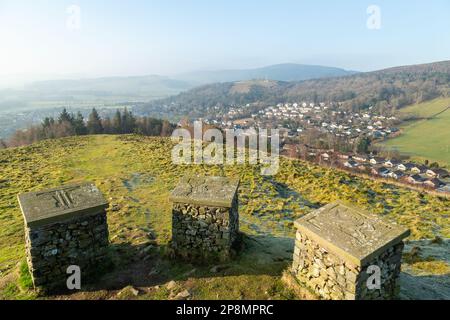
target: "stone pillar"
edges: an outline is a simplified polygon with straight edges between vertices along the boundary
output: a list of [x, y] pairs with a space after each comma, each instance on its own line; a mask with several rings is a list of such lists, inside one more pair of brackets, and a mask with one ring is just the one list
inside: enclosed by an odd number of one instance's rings
[[345, 300], [396, 299], [399, 292], [398, 278], [400, 273], [403, 245], [403, 239], [409, 235], [409, 230], [384, 222], [380, 217], [348, 206], [340, 202], [336, 202], [328, 205], [301, 218], [294, 223], [297, 229], [292, 270], [293, 274], [301, 284], [308, 287], [323, 299]]
[[109, 239], [106, 211], [108, 204], [96, 186], [90, 183], [86, 183], [57, 188], [39, 192], [20, 194], [18, 198], [25, 222], [25, 235], [28, 267], [32, 276], [34, 286], [43, 291], [66, 288], [66, 282], [68, 277], [67, 268], [74, 265], [80, 267], [82, 281], [87, 279], [100, 268], [105, 257]]
[[219, 259], [223, 261], [228, 259], [239, 242], [239, 220], [237, 191], [239, 186], [239, 181], [222, 177], [184, 177], [173, 191], [170, 198], [173, 203], [172, 214], [172, 237], [171, 246], [175, 255], [188, 260], [210, 260]]

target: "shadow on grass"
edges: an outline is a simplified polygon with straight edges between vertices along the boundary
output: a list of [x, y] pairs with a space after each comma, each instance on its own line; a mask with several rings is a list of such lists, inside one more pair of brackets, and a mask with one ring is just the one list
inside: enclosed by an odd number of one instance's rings
[[294, 246], [294, 240], [290, 238], [274, 237], [269, 235], [259, 236], [249, 236], [243, 235], [242, 247], [233, 259], [224, 263], [214, 261], [194, 263], [180, 260], [169, 256], [169, 246], [155, 246], [149, 251], [145, 245], [135, 246], [128, 244], [114, 244], [110, 246], [111, 257], [114, 264], [114, 269], [104, 273], [94, 281], [84, 284], [81, 291], [90, 292], [102, 290], [113, 291], [129, 286], [145, 288], [163, 285], [172, 280], [183, 281], [193, 279], [250, 275], [258, 275], [281, 276], [283, 271], [290, 265]]
[[[179, 282], [200, 279], [266, 275], [281, 278], [282, 274], [291, 264], [294, 244], [294, 239], [285, 237], [277, 237], [266, 235], [248, 236], [244, 235], [242, 248], [233, 259], [225, 263], [214, 262], [192, 263], [170, 258], [168, 253], [169, 249], [166, 245], [153, 247], [148, 251], [148, 245], [113, 244], [109, 247], [114, 268], [103, 273], [95, 281], [83, 284], [81, 293], [91, 293], [105, 291], [112, 293], [129, 286], [141, 289], [163, 286], [172, 280]], [[426, 274], [412, 272], [412, 267], [418, 263], [437, 262], [445, 264], [449, 264], [448, 240], [442, 240], [438, 242], [426, 240], [408, 242], [405, 249], [404, 268], [400, 278], [401, 290], [400, 299], [427, 300], [450, 300], [450, 274], [444, 272], [440, 274], [432, 274], [432, 269]], [[66, 292], [58, 293], [68, 297], [81, 291]]]
[[401, 288], [400, 297], [401, 299], [410, 300], [450, 300], [450, 274], [438, 275], [423, 275], [423, 276], [408, 274], [410, 273], [403, 272], [400, 277]]
[[448, 271], [450, 268], [450, 239], [445, 239], [437, 238], [432, 240], [424, 240], [408, 241], [405, 247], [403, 258], [402, 274], [400, 279], [401, 287], [401, 298], [405, 299], [434, 300], [450, 300], [450, 274]]

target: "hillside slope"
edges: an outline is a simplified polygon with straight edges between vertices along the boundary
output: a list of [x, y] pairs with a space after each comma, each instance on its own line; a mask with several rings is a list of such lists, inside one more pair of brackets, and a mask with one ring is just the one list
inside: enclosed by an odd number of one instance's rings
[[[179, 166], [172, 164], [170, 154], [173, 144], [169, 139], [134, 136], [87, 136], [48, 141], [26, 147], [0, 151], [0, 285], [0, 298], [35, 298], [33, 293], [20, 287], [17, 280], [18, 264], [25, 259], [23, 223], [16, 197], [18, 193], [46, 188], [68, 183], [88, 180], [95, 182], [110, 202], [108, 214], [112, 255], [116, 267], [93, 285], [83, 284], [82, 292], [67, 296], [50, 297], [58, 299], [168, 299], [173, 293], [164, 284], [172, 280], [177, 282], [177, 290], [190, 289], [192, 299], [290, 299], [292, 295], [280, 282], [281, 273], [291, 264], [293, 245], [293, 220], [329, 202], [339, 199], [359, 205], [398, 223], [409, 227], [412, 231], [408, 251], [416, 245], [424, 250], [405, 256], [406, 285], [418, 287], [416, 281], [427, 281], [437, 285], [439, 290], [435, 292], [428, 284], [426, 294], [442, 297], [441, 293], [450, 273], [450, 258], [446, 242], [438, 241], [431, 242], [418, 240], [439, 236], [443, 238], [450, 238], [450, 200], [416, 192], [394, 186], [354, 177], [344, 173], [318, 167], [302, 162], [282, 158], [279, 173], [273, 177], [261, 176], [259, 166]], [[188, 173], [240, 177], [242, 182], [240, 190], [240, 223], [244, 238], [243, 250], [235, 261], [215, 269], [210, 266], [195, 266], [172, 261], [165, 256], [166, 247], [171, 237], [171, 209], [168, 196], [180, 177]], [[124, 293], [121, 289], [130, 285], [138, 287], [141, 293], [138, 297]]]
[[439, 162], [446, 166], [450, 166], [450, 148], [449, 144], [450, 136], [450, 98], [445, 99], [438, 99], [425, 103], [413, 105], [403, 109], [401, 114], [410, 117], [416, 117], [417, 120], [405, 122], [401, 127], [402, 131], [400, 136], [392, 139], [388, 139], [383, 145], [415, 158], [422, 160], [426, 159], [430, 161], [434, 161]]
[[354, 74], [355, 72], [333, 67], [297, 64], [290, 63], [267, 66], [260, 68], [251, 69], [233, 70], [205, 71], [192, 72], [178, 75], [176, 78], [184, 81], [187, 81], [201, 85], [203, 84], [223, 82], [245, 81], [257, 79], [265, 79], [279, 81], [299, 81], [311, 79], [342, 76]]
[[0, 112], [23, 109], [35, 109], [52, 106], [71, 105], [80, 105], [87, 102], [93, 104], [97, 103], [140, 102], [146, 102], [171, 96], [202, 85], [220, 82], [226, 82], [261, 79], [292, 81], [349, 75], [356, 72], [330, 67], [293, 64], [280, 64], [262, 68], [235, 70], [202, 71], [175, 75], [171, 77], [158, 75], [132, 76], [127, 77], [121, 76], [112, 77], [46, 80], [36, 81], [26, 84], [22, 89], [5, 87], [0, 89]]
[[[144, 106], [143, 111], [162, 116], [187, 115], [194, 117], [203, 117], [213, 111], [209, 109], [219, 106], [240, 105], [257, 102], [267, 105], [283, 102], [296, 102], [303, 101], [318, 102], [337, 101], [342, 102], [342, 107], [351, 110], [368, 109], [371, 105], [382, 110], [391, 110], [433, 99], [437, 97], [450, 97], [450, 61], [429, 64], [398, 67], [374, 72], [362, 73], [341, 77], [336, 77], [295, 82], [270, 81], [246, 81], [215, 84], [202, 86], [169, 98], [155, 101]], [[233, 90], [237, 86], [241, 86], [245, 84], [248, 88], [245, 92]], [[267, 82], [273, 85], [267, 86]]]

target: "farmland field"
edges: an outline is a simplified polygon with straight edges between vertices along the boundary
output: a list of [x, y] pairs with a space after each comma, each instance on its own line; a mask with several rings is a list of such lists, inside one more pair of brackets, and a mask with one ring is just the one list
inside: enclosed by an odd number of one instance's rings
[[424, 160], [436, 161], [448, 167], [450, 166], [450, 109], [444, 110], [450, 106], [450, 98], [445, 99], [437, 99], [430, 102], [414, 105], [401, 110], [401, 114], [411, 114], [425, 119], [407, 122], [401, 127], [403, 133], [398, 137], [387, 140], [383, 145], [389, 148], [397, 150], [402, 153], [409, 155], [413, 158]]

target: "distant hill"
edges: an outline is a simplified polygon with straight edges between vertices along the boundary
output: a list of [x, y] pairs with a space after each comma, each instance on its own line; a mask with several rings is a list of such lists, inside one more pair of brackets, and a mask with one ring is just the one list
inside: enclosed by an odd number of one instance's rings
[[198, 87], [169, 98], [155, 101], [144, 106], [142, 111], [161, 116], [186, 115], [193, 117], [208, 116], [212, 108], [250, 103], [273, 104], [281, 102], [296, 102], [301, 101], [320, 102], [333, 101], [342, 102], [342, 107], [355, 111], [368, 108], [372, 106], [380, 109], [391, 110], [440, 97], [450, 96], [450, 60], [428, 64], [398, 67], [372, 72], [336, 77], [291, 82], [266, 80], [258, 80], [218, 83]]
[[299, 81], [320, 78], [344, 76], [357, 73], [354, 71], [349, 71], [338, 68], [312, 65], [294, 64], [278, 64], [261, 68], [236, 70], [202, 71], [187, 73], [176, 76], [177, 79], [197, 84], [202, 84], [226, 82], [242, 81], [258, 79], [264, 79], [280, 81]]
[[184, 81], [172, 79], [167, 77], [155, 75], [147, 76], [123, 77], [110, 77], [89, 79], [69, 80], [55, 80], [35, 82], [25, 87], [25, 90], [47, 94], [72, 95], [114, 96], [129, 96], [147, 98], [163, 97], [171, 94], [175, 94], [193, 87], [192, 85]]
[[122, 77], [114, 77], [70, 80], [55, 80], [37, 81], [26, 85], [20, 89], [4, 89], [0, 90], [0, 113], [5, 112], [10, 112], [22, 110], [34, 110], [63, 107], [68, 106], [79, 109], [105, 106], [126, 105], [151, 101], [152, 100], [165, 98], [179, 93], [194, 87], [193, 85], [180, 80], [176, 80], [161, 76], [153, 75], [148, 76]]
[[354, 73], [338, 68], [292, 64], [280, 64], [257, 69], [240, 70], [206, 71], [187, 73], [171, 77], [156, 75], [121, 77], [113, 77], [47, 80], [31, 82], [20, 89], [11, 87], [6, 84], [0, 91], [0, 112], [5, 111], [58, 107], [68, 105], [75, 107], [90, 105], [94, 106], [100, 104], [112, 105], [125, 102], [146, 102], [161, 99], [178, 94], [201, 85], [222, 82], [244, 81], [255, 79], [262, 79], [292, 81], [340, 76]]

